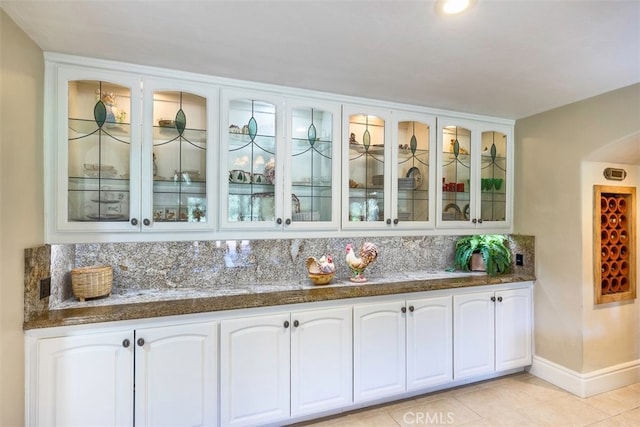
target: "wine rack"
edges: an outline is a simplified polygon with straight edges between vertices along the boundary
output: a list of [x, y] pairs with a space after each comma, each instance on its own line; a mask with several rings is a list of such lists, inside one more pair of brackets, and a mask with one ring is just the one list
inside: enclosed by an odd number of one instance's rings
[[601, 304], [626, 300], [636, 299], [636, 279], [635, 228], [636, 220], [635, 205], [635, 187], [598, 186], [597, 184], [594, 188], [594, 278], [595, 304]]

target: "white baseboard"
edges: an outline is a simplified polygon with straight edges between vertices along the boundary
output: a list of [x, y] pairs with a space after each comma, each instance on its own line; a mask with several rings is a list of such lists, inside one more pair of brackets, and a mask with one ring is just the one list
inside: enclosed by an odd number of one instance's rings
[[584, 373], [579, 373], [550, 361], [534, 354], [529, 373], [564, 389], [580, 397], [587, 397], [616, 389], [622, 387], [640, 382], [640, 359], [605, 368], [600, 370]]

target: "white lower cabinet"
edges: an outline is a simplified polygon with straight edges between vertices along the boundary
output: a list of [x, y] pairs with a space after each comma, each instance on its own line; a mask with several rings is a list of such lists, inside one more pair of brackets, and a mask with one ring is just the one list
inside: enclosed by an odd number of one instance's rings
[[218, 424], [217, 399], [217, 324], [212, 322], [166, 327], [136, 329], [135, 382], [135, 425], [152, 427], [161, 426], [214, 426]]
[[352, 361], [351, 306], [306, 311], [277, 313], [267, 315], [225, 320], [221, 321], [221, 366], [220, 411], [222, 426], [259, 425], [349, 405], [352, 401], [351, 365]]
[[454, 295], [454, 379], [461, 379], [530, 365], [532, 356], [532, 300], [530, 287], [496, 291], [478, 292]]
[[35, 389], [31, 389], [33, 402], [29, 407], [31, 414], [28, 424], [32, 426], [129, 426], [133, 425], [133, 398], [134, 332], [117, 331], [78, 336], [70, 336], [42, 339], [37, 342], [37, 363], [34, 381]]
[[401, 300], [379, 303], [361, 304], [354, 306], [354, 401], [358, 403], [403, 393], [407, 391], [433, 386], [451, 381], [452, 377], [451, 363], [452, 347], [452, 304], [450, 295], [434, 297], [411, 300]]
[[269, 307], [210, 315], [199, 319], [128, 322], [123, 326], [69, 327], [33, 330], [26, 332], [27, 369], [26, 424], [30, 426], [239, 426], [276, 425], [361, 406], [365, 402], [401, 397], [531, 365], [532, 354], [532, 282], [481, 287], [474, 291], [469, 288], [378, 297], [365, 301], [351, 300], [349, 305], [339, 305], [342, 301], [303, 305], [297, 310]]
[[131, 329], [74, 331], [50, 337], [29, 339], [28, 344], [31, 353], [27, 359], [33, 363], [28, 378], [27, 416], [29, 425], [36, 426], [163, 426], [176, 425], [217, 426], [217, 365], [216, 354], [217, 332], [215, 321], [135, 330]]

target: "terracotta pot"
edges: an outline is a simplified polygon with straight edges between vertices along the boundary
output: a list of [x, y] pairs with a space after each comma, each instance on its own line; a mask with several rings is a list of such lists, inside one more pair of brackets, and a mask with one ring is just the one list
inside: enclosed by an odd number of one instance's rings
[[625, 292], [629, 290], [629, 282], [627, 278], [628, 277], [621, 277], [619, 283], [619, 291], [624, 292]]
[[470, 262], [470, 270], [473, 271], [486, 271], [486, 266], [483, 259], [482, 255], [479, 253], [473, 253]]
[[620, 213], [625, 213], [627, 209], [627, 203], [626, 199], [622, 197], [617, 200], [617, 211]]

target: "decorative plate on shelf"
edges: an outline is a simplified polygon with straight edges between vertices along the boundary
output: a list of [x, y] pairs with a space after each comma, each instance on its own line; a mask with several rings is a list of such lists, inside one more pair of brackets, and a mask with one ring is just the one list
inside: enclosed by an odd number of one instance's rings
[[414, 189], [416, 189], [420, 187], [422, 183], [422, 175], [420, 171], [417, 167], [414, 166], [409, 169], [406, 175], [407, 178], [413, 178], [415, 182], [415, 186]]

